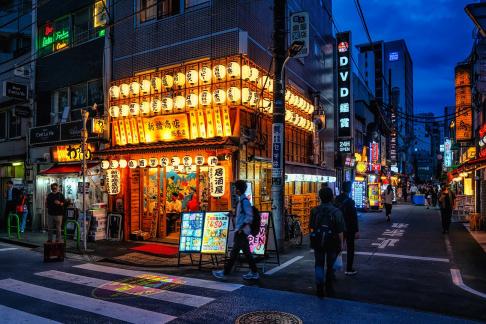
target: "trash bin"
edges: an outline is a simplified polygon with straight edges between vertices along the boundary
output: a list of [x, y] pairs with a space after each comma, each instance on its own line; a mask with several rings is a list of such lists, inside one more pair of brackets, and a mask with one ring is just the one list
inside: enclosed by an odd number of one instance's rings
[[416, 205], [425, 205], [425, 195], [421, 194], [417, 194], [414, 196], [413, 203]]

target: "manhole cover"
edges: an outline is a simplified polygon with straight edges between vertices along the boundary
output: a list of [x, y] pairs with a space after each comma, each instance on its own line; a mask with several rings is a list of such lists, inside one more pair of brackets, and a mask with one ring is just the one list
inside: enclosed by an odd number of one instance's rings
[[296, 316], [288, 313], [283, 312], [271, 311], [259, 311], [255, 312], [248, 313], [241, 315], [236, 319], [235, 324], [253, 324], [257, 323], [272, 324], [303, 324], [302, 320]]

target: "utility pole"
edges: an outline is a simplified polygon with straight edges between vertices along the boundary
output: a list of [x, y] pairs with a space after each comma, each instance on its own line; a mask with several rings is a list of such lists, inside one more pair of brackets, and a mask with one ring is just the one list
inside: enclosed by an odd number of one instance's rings
[[83, 232], [84, 250], [87, 251], [87, 226], [86, 222], [87, 218], [86, 207], [86, 174], [87, 168], [86, 153], [87, 149], [86, 148], [88, 135], [87, 128], [87, 121], [89, 117], [89, 112], [83, 109], [81, 112], [83, 120], [83, 127], [81, 132], [82, 146], [82, 194], [83, 226]]
[[275, 225], [276, 239], [279, 249], [282, 250], [284, 241], [284, 197], [285, 175], [285, 150], [285, 79], [282, 73], [286, 56], [286, 48], [285, 44], [286, 36], [286, 23], [285, 19], [286, 7], [286, 0], [274, 0], [273, 10], [274, 8], [273, 55], [275, 76], [274, 89], [274, 105], [272, 135], [272, 209]]

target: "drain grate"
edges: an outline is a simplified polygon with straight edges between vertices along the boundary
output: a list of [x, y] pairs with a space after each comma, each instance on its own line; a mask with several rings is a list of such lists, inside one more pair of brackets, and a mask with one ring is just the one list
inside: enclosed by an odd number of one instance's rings
[[294, 315], [289, 313], [274, 311], [255, 311], [257, 312], [252, 312], [241, 315], [236, 319], [235, 324], [259, 324], [257, 323], [266, 324], [301, 324], [303, 323], [301, 319]]

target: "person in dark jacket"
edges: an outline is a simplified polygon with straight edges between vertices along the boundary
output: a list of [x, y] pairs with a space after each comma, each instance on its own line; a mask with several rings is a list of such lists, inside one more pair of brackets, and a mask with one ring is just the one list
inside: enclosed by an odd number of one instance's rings
[[49, 193], [46, 199], [46, 205], [48, 217], [48, 242], [52, 242], [53, 232], [55, 229], [56, 233], [56, 242], [61, 242], [61, 228], [63, 219], [64, 211], [64, 206], [66, 202], [63, 194], [58, 191], [58, 183], [51, 183], [51, 193]]
[[13, 186], [13, 182], [10, 180], [8, 181], [7, 182], [7, 189], [4, 194], [4, 199], [6, 203], [6, 205], [5, 203], [3, 226], [7, 227], [7, 221], [9, 213], [16, 213], [16, 208], [18, 204], [20, 201], [20, 194], [21, 194], [20, 190], [16, 188]]
[[352, 184], [348, 181], [343, 183], [343, 187], [342, 192], [335, 200], [336, 207], [340, 209], [343, 215], [345, 223], [346, 229], [344, 233], [344, 238], [346, 243], [347, 259], [345, 275], [351, 276], [357, 274], [357, 272], [353, 267], [354, 258], [355, 250], [355, 239], [359, 238], [359, 232], [357, 212], [355, 202], [354, 200], [350, 198], [351, 188]]

